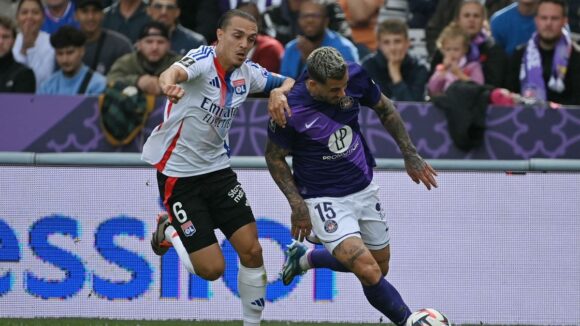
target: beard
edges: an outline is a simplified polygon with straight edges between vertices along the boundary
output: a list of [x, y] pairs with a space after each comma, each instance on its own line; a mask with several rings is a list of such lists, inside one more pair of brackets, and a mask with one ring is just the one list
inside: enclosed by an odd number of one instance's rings
[[555, 36], [549, 36], [545, 37], [541, 35], [540, 36], [540, 40], [544, 43], [551, 46], [556, 45], [562, 36], [562, 34], [559, 34]]
[[324, 35], [324, 31], [321, 32], [323, 33], [319, 33], [314, 35], [303, 35], [304, 37], [310, 41], [310, 42], [315, 43], [323, 39]]

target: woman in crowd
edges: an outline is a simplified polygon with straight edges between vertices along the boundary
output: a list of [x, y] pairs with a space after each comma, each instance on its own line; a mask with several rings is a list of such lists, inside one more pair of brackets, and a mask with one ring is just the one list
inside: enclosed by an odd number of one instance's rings
[[13, 49], [13, 55], [16, 61], [21, 63], [31, 68], [35, 74], [37, 87], [51, 75], [54, 70], [55, 62], [55, 53], [53, 48], [50, 43], [50, 35], [40, 30], [44, 20], [44, 10], [41, 0], [20, 0], [17, 6], [16, 18], [19, 30]]
[[[455, 20], [450, 24], [455, 24], [465, 31], [470, 38], [470, 42], [467, 57], [467, 62], [472, 62], [476, 61], [481, 64], [486, 84], [501, 88], [504, 84], [505, 69], [507, 62], [507, 56], [501, 47], [495, 43], [489, 31], [486, 27], [486, 9], [479, 0], [464, 0], [460, 5]], [[431, 75], [435, 72], [437, 66], [443, 62], [443, 54], [439, 49], [435, 52], [431, 62]]]

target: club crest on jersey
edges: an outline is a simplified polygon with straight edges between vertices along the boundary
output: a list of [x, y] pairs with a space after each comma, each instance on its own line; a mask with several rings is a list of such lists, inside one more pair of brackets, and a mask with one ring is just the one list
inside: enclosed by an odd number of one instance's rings
[[246, 86], [245, 79], [239, 79], [237, 80], [232, 81], [232, 85], [234, 88], [234, 93], [238, 95], [241, 95], [247, 92]]
[[339, 103], [340, 109], [344, 111], [352, 108], [354, 104], [354, 99], [350, 96], [343, 96], [339, 101]]
[[324, 224], [324, 228], [327, 233], [333, 233], [338, 229], [338, 225], [336, 221], [332, 220], [326, 220]]
[[183, 231], [185, 236], [188, 237], [189, 237], [193, 236], [196, 232], [196, 230], [191, 221], [187, 221], [181, 225], [182, 231]]

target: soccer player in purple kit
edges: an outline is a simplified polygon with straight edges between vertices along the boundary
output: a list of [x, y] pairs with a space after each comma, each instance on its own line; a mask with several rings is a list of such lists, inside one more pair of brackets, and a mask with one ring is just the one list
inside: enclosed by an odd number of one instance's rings
[[[288, 95], [288, 102], [293, 116], [288, 118], [286, 128], [281, 128], [271, 121], [268, 132], [269, 137], [265, 155], [270, 174], [288, 200], [291, 207], [291, 234], [297, 240], [289, 247], [281, 275], [284, 284], [289, 284], [295, 276], [305, 273], [309, 268], [328, 268], [335, 271], [353, 272], [361, 282], [365, 296], [372, 305], [397, 325], [404, 325], [411, 312], [396, 289], [383, 277], [388, 273], [390, 254], [388, 224], [378, 196], [379, 187], [372, 182], [374, 159], [362, 135], [358, 121], [360, 106], [368, 106], [376, 112], [385, 128], [396, 141], [403, 155], [407, 173], [415, 183], [423, 183], [428, 190], [437, 186], [435, 170], [419, 156], [393, 103], [383, 95], [363, 68], [355, 63], [347, 63], [334, 48], [322, 47], [312, 52], [307, 59], [307, 70], [298, 79]], [[307, 250], [302, 240], [309, 235], [312, 229], [326, 249]], [[293, 173], [284, 158], [289, 155], [293, 156]]]

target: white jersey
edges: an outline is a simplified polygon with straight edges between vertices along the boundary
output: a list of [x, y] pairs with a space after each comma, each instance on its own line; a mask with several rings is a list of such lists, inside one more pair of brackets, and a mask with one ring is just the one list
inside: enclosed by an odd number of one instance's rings
[[228, 132], [240, 106], [250, 93], [268, 91], [280, 85], [283, 80], [280, 76], [272, 74], [257, 64], [247, 61], [240, 67], [227, 74], [218, 62], [214, 47], [202, 46], [190, 51], [184, 58], [173, 64], [187, 71], [188, 80], [180, 85], [185, 91], [184, 97], [176, 104], [167, 101], [164, 112], [164, 121], [154, 129], [143, 148], [142, 159], [156, 167], [159, 172], [171, 177], [184, 177], [204, 174], [229, 167], [229, 149]]

